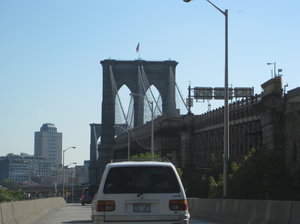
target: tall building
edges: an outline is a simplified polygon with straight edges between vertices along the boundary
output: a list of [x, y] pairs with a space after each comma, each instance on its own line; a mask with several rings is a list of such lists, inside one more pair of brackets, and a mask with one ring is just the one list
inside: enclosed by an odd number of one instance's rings
[[37, 157], [23, 153], [19, 155], [15, 155], [11, 153], [6, 156], [0, 156], [0, 181], [7, 178], [15, 181], [19, 183], [26, 182], [38, 182], [43, 184], [48, 183], [57, 182], [57, 169], [51, 167], [51, 163], [45, 158], [41, 157]]
[[76, 179], [78, 182], [78, 184], [82, 185], [90, 183], [89, 182], [89, 172], [88, 168], [89, 168], [90, 161], [84, 161], [84, 165], [79, 166], [75, 166], [75, 175]]
[[34, 154], [34, 156], [44, 157], [57, 166], [58, 166], [63, 163], [62, 162], [62, 133], [57, 132], [57, 129], [54, 124], [48, 123], [44, 123], [41, 128], [39, 132], [35, 132]]

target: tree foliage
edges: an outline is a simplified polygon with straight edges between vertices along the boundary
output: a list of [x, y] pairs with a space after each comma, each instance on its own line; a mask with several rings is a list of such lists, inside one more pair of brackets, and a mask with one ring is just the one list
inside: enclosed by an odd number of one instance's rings
[[3, 179], [0, 183], [1, 186], [6, 188], [10, 190], [17, 190], [19, 189], [19, 185], [16, 181], [12, 180], [5, 178], [7, 179]]
[[[230, 162], [228, 194], [229, 198], [244, 199], [285, 200], [300, 200], [300, 170], [296, 171], [291, 174], [291, 171], [286, 169], [284, 162], [284, 157], [277, 153], [268, 151], [263, 148], [259, 150], [252, 149], [246, 154], [241, 162], [232, 161]], [[208, 168], [197, 169], [194, 167], [190, 167], [180, 170], [182, 181], [188, 197], [215, 198], [221, 198], [223, 195], [223, 160], [211, 153]], [[150, 153], [144, 155], [138, 155], [139, 158], [146, 158], [150, 159]]]
[[231, 198], [258, 199], [271, 199], [275, 200], [286, 199], [286, 192], [288, 191], [289, 181], [288, 174], [285, 168], [283, 159], [274, 153], [269, 152], [263, 149], [259, 150], [252, 149], [245, 157], [241, 164], [236, 165], [237, 168], [233, 169], [230, 176], [229, 185], [229, 194]]
[[20, 192], [15, 190], [11, 190], [4, 188], [0, 188], [0, 202], [8, 202], [13, 201], [24, 200], [24, 195]]
[[222, 171], [222, 161], [218, 160], [215, 154], [211, 154], [210, 157], [209, 163], [207, 168], [203, 168], [197, 169], [190, 167], [186, 168], [183, 172], [183, 183], [186, 189], [187, 197], [198, 197], [205, 198], [209, 197], [212, 198], [219, 197], [222, 193], [222, 178], [220, 178]]
[[8, 179], [3, 179], [0, 183], [1, 187], [0, 188], [0, 202], [8, 202], [13, 201], [24, 200], [24, 196], [19, 190], [19, 184], [16, 182], [12, 180]]
[[199, 170], [197, 170], [191, 167], [189, 167], [183, 170], [182, 181], [185, 188], [185, 191], [188, 197], [197, 197], [206, 198], [208, 195], [208, 184], [207, 175], [205, 171], [203, 172], [199, 172]]
[[[283, 159], [276, 154], [263, 149], [259, 150], [251, 149], [245, 156], [242, 162], [240, 163], [233, 161], [230, 164], [230, 168], [228, 192], [230, 198], [245, 199], [266, 199], [279, 200], [288, 199], [287, 192], [289, 192], [290, 184], [289, 175], [285, 168]], [[214, 156], [211, 156], [211, 160], [212, 174], [209, 178], [209, 192], [208, 197], [213, 198], [220, 198], [223, 194], [223, 172], [217, 164], [222, 163], [222, 161], [217, 161]], [[216, 172], [220, 172], [218, 176], [216, 176]]]
[[[147, 153], [142, 153], [134, 155], [133, 154], [130, 158], [133, 160], [137, 160], [146, 161], [151, 160], [151, 153], [149, 152], [145, 152]], [[167, 161], [159, 156], [160, 155], [155, 154], [154, 155], [154, 161]], [[183, 174], [183, 172], [181, 168], [176, 168], [178, 174], [181, 178]]]
[[[300, 200], [300, 170], [291, 175], [290, 171], [286, 169], [284, 162], [284, 158], [278, 154], [262, 149], [259, 150], [251, 149], [245, 156], [241, 162], [231, 161], [230, 164], [228, 194], [229, 198], [244, 199], [296, 200]], [[190, 168], [189, 170], [184, 170], [183, 175], [184, 184], [186, 187], [188, 197], [217, 198], [221, 198], [223, 195], [223, 163], [222, 159], [218, 158], [213, 154], [210, 155], [209, 166], [206, 170], [198, 170]]]
[[[133, 160], [151, 160], [151, 153], [149, 152], [145, 152], [147, 153], [142, 153], [134, 155], [133, 154], [130, 158]], [[156, 160], [162, 161], [162, 159], [159, 155], [155, 154], [154, 155], [154, 160], [155, 160], [158, 161]]]

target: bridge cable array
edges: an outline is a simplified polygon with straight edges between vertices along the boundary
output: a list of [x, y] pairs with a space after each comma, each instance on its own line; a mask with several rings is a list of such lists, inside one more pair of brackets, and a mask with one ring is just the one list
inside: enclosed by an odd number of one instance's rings
[[[149, 119], [145, 118], [145, 114], [146, 116], [145, 110], [149, 112], [150, 106], [150, 101], [153, 101], [153, 105], [154, 117], [156, 117], [162, 114], [161, 101], [161, 96], [160, 94], [156, 97], [152, 90], [146, 75], [146, 73], [143, 65], [138, 65], [138, 81], [139, 89], [142, 90], [142, 93], [138, 93], [145, 97], [145, 101], [147, 101], [148, 107], [144, 107], [144, 122]], [[110, 73], [110, 77], [112, 89], [112, 96], [115, 96], [116, 116], [116, 120], [119, 116], [117, 111], [121, 110], [121, 117], [124, 118], [119, 120], [125, 120], [125, 124], [129, 132], [133, 127], [134, 113], [133, 106], [134, 104], [132, 96], [130, 100], [127, 113], [125, 113], [124, 107], [121, 101], [116, 83], [113, 72], [112, 65], [109, 68]], [[175, 73], [172, 67], [170, 65], [169, 70], [169, 76], [172, 83], [176, 87], [175, 91], [179, 94], [179, 97], [184, 105], [187, 111], [188, 109], [186, 104], [178, 86], [175, 79]], [[133, 137], [139, 145], [146, 149], [151, 149], [141, 144], [136, 137], [133, 132], [131, 132]]]

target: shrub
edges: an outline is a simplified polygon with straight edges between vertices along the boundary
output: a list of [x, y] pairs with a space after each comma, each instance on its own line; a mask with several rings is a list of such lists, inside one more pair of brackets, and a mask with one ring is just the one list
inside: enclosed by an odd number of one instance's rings
[[5, 188], [0, 188], [0, 202], [8, 202], [13, 201], [24, 200], [25, 197], [24, 196], [21, 192], [14, 190], [9, 190]]
[[286, 172], [283, 159], [278, 156], [274, 153], [269, 152], [263, 149], [259, 150], [252, 149], [245, 157], [241, 164], [232, 164], [232, 172], [230, 176], [229, 183], [229, 194], [231, 198], [248, 199], [266, 199], [281, 200], [287, 198], [286, 192], [288, 192], [289, 180], [287, 172]]

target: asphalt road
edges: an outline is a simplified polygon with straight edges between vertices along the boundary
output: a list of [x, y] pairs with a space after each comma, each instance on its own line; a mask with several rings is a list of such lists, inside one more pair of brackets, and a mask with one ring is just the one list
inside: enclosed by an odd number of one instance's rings
[[[32, 224], [83, 224], [92, 223], [90, 216], [91, 214], [91, 209], [90, 205], [82, 206], [78, 203], [79, 204], [66, 204], [65, 206], [58, 208], [51, 212], [47, 214]], [[219, 224], [221, 223], [209, 222], [193, 218], [190, 220], [190, 224]]]

